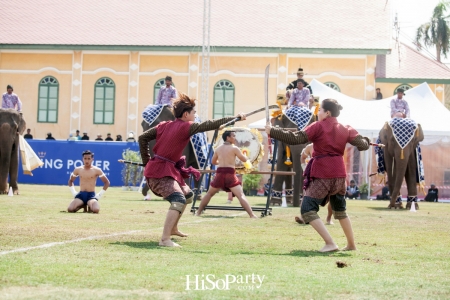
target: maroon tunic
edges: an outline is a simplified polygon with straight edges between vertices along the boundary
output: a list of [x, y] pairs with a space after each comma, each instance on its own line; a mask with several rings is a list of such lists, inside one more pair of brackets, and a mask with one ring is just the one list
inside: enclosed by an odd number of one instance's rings
[[[157, 125], [156, 130], [157, 130], [156, 143], [153, 149], [154, 154], [175, 162], [179, 161], [184, 149], [190, 141], [190, 127], [193, 122], [187, 122], [177, 119], [174, 121], [163, 122]], [[155, 157], [152, 157], [146, 165], [144, 172], [144, 176], [147, 178], [156, 178], [171, 177], [175, 179], [181, 186], [185, 185], [184, 179], [180, 172], [175, 166], [174, 164], [166, 160]]]
[[315, 122], [308, 126], [304, 129], [309, 141], [313, 142], [313, 150], [312, 157], [318, 157], [312, 161], [310, 176], [313, 178], [346, 178], [346, 171], [343, 157], [345, 150], [346, 144], [351, 142], [358, 136], [358, 132], [350, 126], [338, 123], [336, 117], [329, 117], [322, 121]]

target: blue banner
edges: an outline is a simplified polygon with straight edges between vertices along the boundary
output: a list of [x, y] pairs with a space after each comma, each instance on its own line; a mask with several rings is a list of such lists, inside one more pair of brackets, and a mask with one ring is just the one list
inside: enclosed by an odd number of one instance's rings
[[[25, 175], [24, 176], [20, 161], [18, 183], [57, 185], [67, 185], [70, 175], [75, 168], [83, 165], [82, 156], [82, 151], [89, 150], [94, 153], [94, 158], [93, 165], [102, 169], [110, 181], [111, 186], [123, 186], [121, 172], [124, 164], [118, 162], [118, 159], [122, 159], [122, 152], [127, 149], [135, 151], [139, 151], [139, 146], [137, 142], [132, 142], [72, 141], [38, 140], [26, 140], [42, 161], [44, 165], [32, 171], [33, 176]], [[97, 180], [97, 185], [102, 185], [101, 181]], [[74, 184], [79, 185], [79, 180], [76, 180]]]

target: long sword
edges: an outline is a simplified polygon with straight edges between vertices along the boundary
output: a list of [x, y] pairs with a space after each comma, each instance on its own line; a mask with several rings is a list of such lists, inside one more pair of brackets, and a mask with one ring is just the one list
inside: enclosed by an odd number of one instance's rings
[[266, 67], [265, 72], [265, 84], [264, 89], [265, 95], [266, 119], [266, 125], [270, 124], [269, 113], [269, 107], [268, 92], [268, 88], [269, 74], [270, 64]]
[[[224, 127], [228, 126], [233, 123], [240, 120], [240, 117], [237, 117], [230, 121], [222, 125], [221, 125], [219, 129], [223, 129]], [[245, 114], [247, 116], [249, 116], [265, 110], [267, 109], [267, 107], [263, 107], [263, 108], [258, 109]], [[269, 109], [274, 109], [278, 108], [278, 105], [271, 105], [270, 104]]]

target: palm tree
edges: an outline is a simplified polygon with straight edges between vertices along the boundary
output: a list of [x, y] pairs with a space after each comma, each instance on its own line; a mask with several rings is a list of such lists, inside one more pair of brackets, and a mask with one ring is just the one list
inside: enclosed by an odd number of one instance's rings
[[422, 42], [425, 47], [434, 46], [436, 47], [436, 53], [437, 61], [441, 62], [441, 52], [445, 58], [450, 50], [450, 44], [449, 40], [450, 36], [450, 27], [447, 20], [450, 16], [446, 16], [444, 15], [450, 3], [449, 1], [441, 1], [435, 8], [430, 22], [425, 23], [420, 26], [417, 30], [416, 35], [416, 44], [419, 50], [422, 48]]

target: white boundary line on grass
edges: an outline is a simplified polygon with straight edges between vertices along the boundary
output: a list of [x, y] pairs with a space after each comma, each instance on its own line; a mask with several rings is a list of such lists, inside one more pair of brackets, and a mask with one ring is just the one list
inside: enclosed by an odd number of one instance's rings
[[[55, 246], [73, 243], [90, 240], [100, 239], [117, 236], [126, 235], [147, 231], [148, 230], [134, 230], [132, 231], [122, 232], [109, 234], [105, 235], [93, 236], [71, 240], [60, 242], [55, 242], [44, 244], [37, 246], [28, 247], [9, 250], [4, 251], [0, 252], [0, 256], [13, 253], [24, 252], [31, 250], [49, 248]], [[206, 219], [202, 218], [202, 219], [184, 223], [180, 223], [180, 225], [185, 225], [204, 222], [205, 221], [214, 221], [225, 217], [220, 217], [212, 219]], [[231, 215], [232, 217], [241, 215], [247, 212], [242, 212], [242, 213]], [[164, 228], [160, 227], [155, 229], [150, 230], [156, 230]]]

